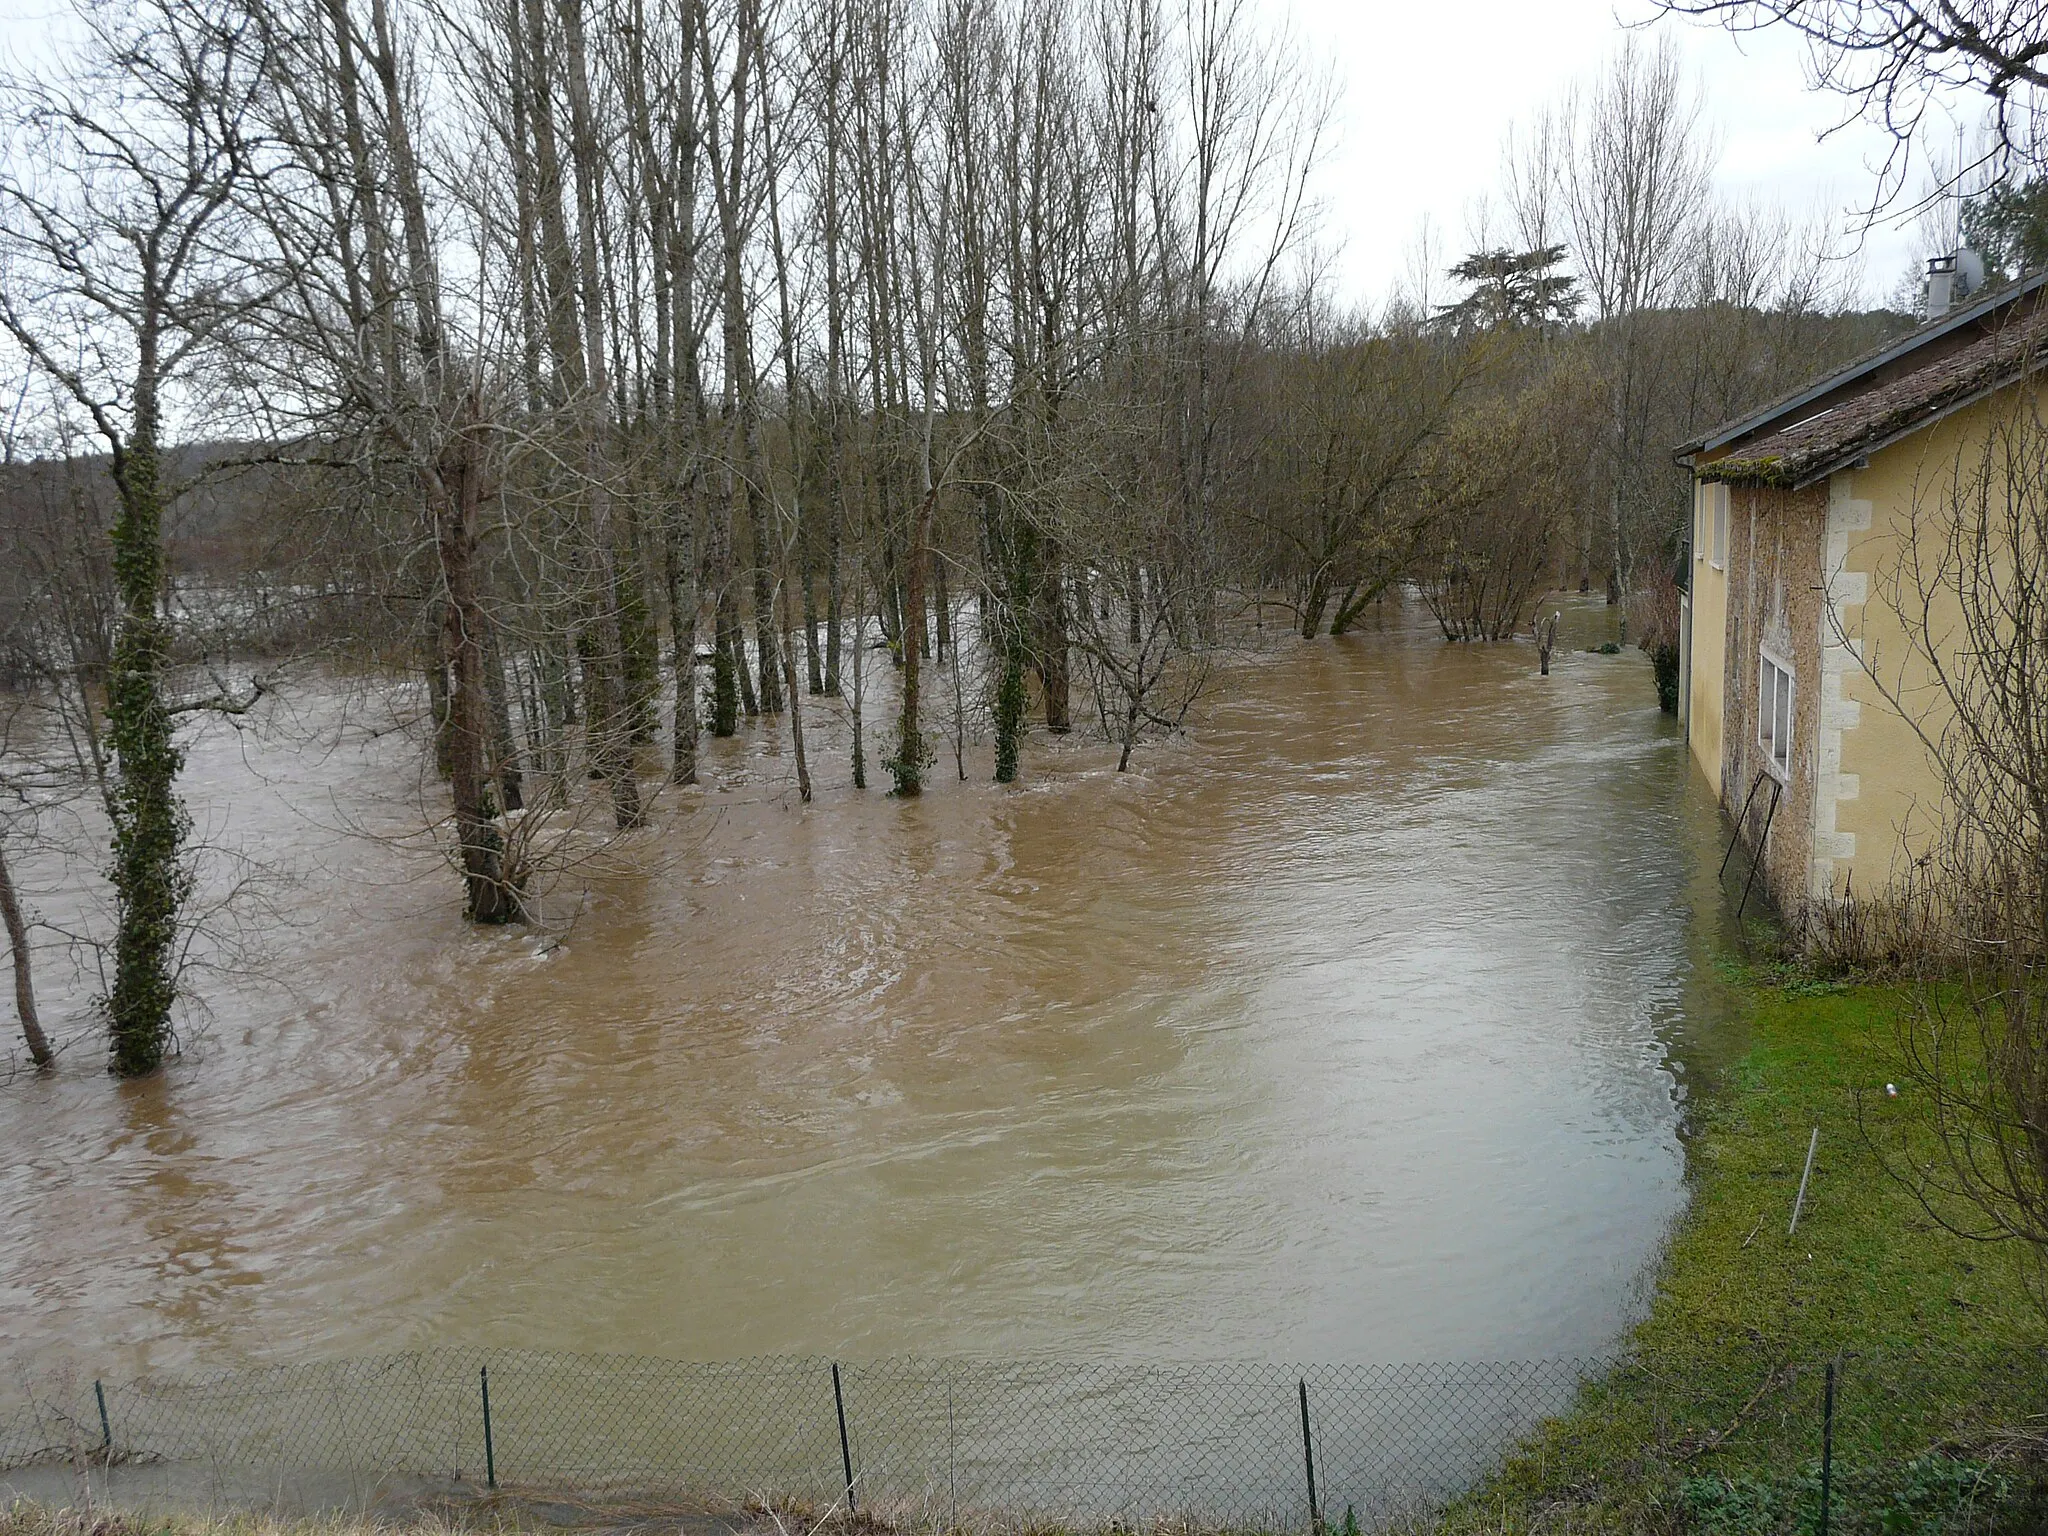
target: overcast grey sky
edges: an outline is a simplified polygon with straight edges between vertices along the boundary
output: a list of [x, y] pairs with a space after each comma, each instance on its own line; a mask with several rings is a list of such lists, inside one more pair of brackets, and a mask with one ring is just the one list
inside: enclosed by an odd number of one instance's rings
[[[1502, 141], [1509, 126], [1559, 98], [1572, 81], [1589, 77], [1621, 43], [1627, 26], [1655, 15], [1646, 0], [1260, 0], [1270, 15], [1289, 18], [1314, 59], [1329, 61], [1343, 93], [1323, 189], [1329, 212], [1325, 235], [1344, 247], [1338, 270], [1345, 291], [1357, 300], [1376, 300], [1404, 276], [1408, 253], [1426, 215], [1454, 254], [1463, 250], [1469, 205], [1497, 185]], [[1797, 42], [1779, 32], [1736, 40], [1720, 30], [1666, 20], [1653, 29], [1674, 37], [1703, 91], [1707, 117], [1722, 139], [1721, 186], [1736, 195], [1760, 194], [1802, 213], [1812, 207], [1842, 216], [1869, 198], [1885, 145], [1881, 136], [1860, 123], [1823, 143], [1819, 136], [1840, 118], [1841, 102], [1807, 89]], [[1871, 233], [1861, 253], [1869, 295], [1880, 299], [1895, 287], [1915, 255], [1911, 237], [1887, 226]]]
[[[1404, 275], [1425, 217], [1453, 259], [1463, 251], [1473, 201], [1496, 187], [1504, 133], [1598, 69], [1621, 43], [1628, 25], [1652, 19], [1650, 0], [1255, 0], [1272, 20], [1291, 27], [1314, 62], [1332, 69], [1340, 91], [1332, 145], [1320, 187], [1327, 212], [1323, 241], [1338, 250], [1336, 275], [1344, 295], [1354, 302], [1379, 302]], [[1654, 25], [1676, 40], [1704, 95], [1708, 119], [1722, 140], [1721, 186], [1737, 196], [1760, 195], [1798, 212], [1825, 211], [1849, 227], [1849, 213], [1871, 194], [1883, 138], [1859, 123], [1821, 143], [1842, 109], [1839, 101], [1806, 88], [1798, 43], [1779, 32], [1736, 40], [1720, 30], [1667, 20]], [[0, 38], [15, 61], [43, 55], [64, 0], [0, 0]], [[1911, 236], [1885, 225], [1867, 236], [1860, 256], [1867, 296], [1879, 300], [1895, 289], [1916, 254]]]

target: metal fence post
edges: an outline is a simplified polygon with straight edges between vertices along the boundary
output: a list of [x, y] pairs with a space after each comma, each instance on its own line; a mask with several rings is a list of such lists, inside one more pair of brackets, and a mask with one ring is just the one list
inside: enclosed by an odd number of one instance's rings
[[1310, 1529], [1317, 1536], [1321, 1536], [1323, 1523], [1319, 1507], [1305, 1378], [1300, 1378], [1298, 1384], [1301, 1426], [1307, 1481], [1309, 1508], [1311, 1518]]
[[839, 1364], [834, 1360], [831, 1371], [848, 1509], [850, 1515], [857, 1511], [853, 1476]]
[[487, 1487], [496, 1489], [494, 1443], [487, 1365], [480, 1368], [480, 1377], [487, 1473]]
[[103, 1432], [103, 1453], [111, 1454], [111, 1429], [102, 1382], [97, 1378], [94, 1383], [94, 1387], [99, 1416]]
[[1836, 1382], [1836, 1363], [1830, 1359], [1825, 1368], [1823, 1439], [1821, 1474], [1821, 1489], [1818, 1536], [1828, 1536], [1830, 1508], [1832, 1443]]

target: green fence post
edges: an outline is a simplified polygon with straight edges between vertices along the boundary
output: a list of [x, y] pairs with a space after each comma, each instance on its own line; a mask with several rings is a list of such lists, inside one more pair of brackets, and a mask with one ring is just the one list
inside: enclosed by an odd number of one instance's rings
[[111, 1429], [102, 1382], [97, 1378], [94, 1383], [95, 1395], [100, 1419], [103, 1431], [103, 1453], [110, 1455], [111, 1449]]

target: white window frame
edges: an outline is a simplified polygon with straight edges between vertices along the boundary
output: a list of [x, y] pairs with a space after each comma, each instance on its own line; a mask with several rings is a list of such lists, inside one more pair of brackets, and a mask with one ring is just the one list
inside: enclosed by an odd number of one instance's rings
[[1708, 486], [1707, 506], [1704, 516], [1708, 538], [1702, 541], [1707, 561], [1715, 570], [1724, 570], [1726, 564], [1730, 514], [1730, 487], [1724, 483], [1713, 483]]
[[1791, 663], [1768, 648], [1760, 646], [1756, 703], [1756, 740], [1762, 751], [1765, 769], [1782, 782], [1790, 781], [1796, 716], [1796, 672]]

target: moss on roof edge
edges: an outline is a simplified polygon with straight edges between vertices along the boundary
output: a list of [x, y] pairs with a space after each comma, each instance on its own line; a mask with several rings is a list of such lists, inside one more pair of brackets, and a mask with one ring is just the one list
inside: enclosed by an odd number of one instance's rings
[[1795, 488], [1796, 472], [1780, 455], [1758, 458], [1727, 457], [1698, 466], [1695, 477], [1702, 482], [1737, 484], [1786, 489]]

